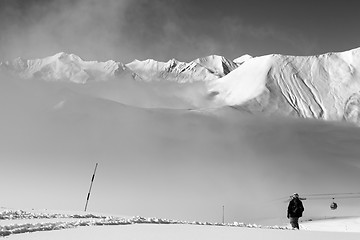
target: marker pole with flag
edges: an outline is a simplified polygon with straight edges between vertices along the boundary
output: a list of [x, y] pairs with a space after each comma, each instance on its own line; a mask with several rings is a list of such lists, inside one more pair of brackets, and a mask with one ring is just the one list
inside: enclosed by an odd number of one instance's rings
[[97, 169], [98, 163], [96, 163], [93, 175], [92, 177], [90, 186], [89, 191], [87, 197], [85, 208], [84, 212], [85, 211], [86, 212], [88, 204], [88, 202], [89, 200], [92, 187], [95, 176], [96, 171]]

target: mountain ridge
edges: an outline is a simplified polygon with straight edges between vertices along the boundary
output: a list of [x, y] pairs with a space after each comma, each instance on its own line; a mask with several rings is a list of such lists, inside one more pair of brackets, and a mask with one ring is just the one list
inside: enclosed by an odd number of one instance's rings
[[[66, 80], [77, 83], [85, 83], [91, 78], [109, 78], [114, 77], [118, 72], [127, 71], [131, 71], [135, 79], [145, 81], [154, 81], [154, 77], [158, 80], [170, 79], [174, 81], [183, 82], [191, 81], [212, 80], [227, 74], [239, 65], [224, 57], [216, 55], [212, 55], [205, 57], [196, 59], [190, 62], [181, 62], [175, 59], [172, 59], [166, 62], [157, 61], [153, 59], [139, 60], [135, 60], [126, 64], [118, 61], [110, 60], [104, 62], [92, 61], [84, 61], [81, 57], [70, 53], [60, 52], [51, 56], [35, 59], [24, 59], [19, 57], [9, 61], [0, 62], [0, 67], [13, 72], [23, 78], [29, 79], [34, 78], [39, 78], [47, 81], [62, 80]], [[97, 71], [102, 72], [102, 76], [97, 75], [93, 76], [88, 72]], [[148, 78], [150, 72], [154, 72]], [[145, 68], [146, 73], [142, 74]]]
[[25, 60], [20, 58], [2, 63], [0, 67], [10, 71], [22, 78], [42, 79], [48, 81], [67, 81], [84, 84], [92, 82], [102, 82], [111, 79], [116, 79], [121, 82], [125, 75], [133, 78], [127, 80], [130, 84], [134, 85], [133, 89], [140, 87], [144, 90], [137, 93], [151, 92], [150, 97], [145, 100], [151, 102], [154, 94], [161, 97], [153, 107], [165, 107], [172, 108], [170, 104], [164, 105], [160, 102], [172, 99], [180, 99], [176, 106], [195, 109], [200, 108], [230, 106], [255, 114], [278, 115], [351, 122], [360, 126], [360, 48], [341, 52], [331, 52], [319, 55], [309, 56], [296, 56], [276, 54], [255, 57], [244, 55], [232, 61], [221, 56], [215, 55], [199, 58], [187, 63], [172, 59], [166, 62], [161, 62], [151, 59], [142, 61], [138, 60], [125, 64], [111, 60], [105, 62], [91, 61], [85, 61], [75, 55], [62, 52], [43, 59]]

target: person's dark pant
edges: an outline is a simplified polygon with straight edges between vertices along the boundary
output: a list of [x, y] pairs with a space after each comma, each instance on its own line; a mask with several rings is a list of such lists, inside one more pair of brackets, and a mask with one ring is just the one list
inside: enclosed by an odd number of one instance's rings
[[294, 228], [299, 229], [298, 219], [300, 218], [296, 217], [290, 217], [290, 223], [293, 229]]

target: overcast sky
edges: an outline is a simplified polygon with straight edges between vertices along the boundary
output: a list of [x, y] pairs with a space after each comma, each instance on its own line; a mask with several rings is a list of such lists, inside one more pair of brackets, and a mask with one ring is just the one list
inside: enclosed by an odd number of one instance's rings
[[360, 19], [357, 0], [338, 1], [278, 0], [271, 1], [249, 0], [224, 0], [218, 1], [196, 0], [64, 0], [0, 0], [0, 60], [9, 59], [21, 56], [27, 58], [44, 57], [60, 51], [75, 53], [88, 60], [94, 59], [103, 60], [113, 59], [124, 62], [129, 62], [136, 58], [141, 59], [153, 58], [159, 60], [166, 60], [174, 58], [184, 61], [189, 61], [202, 56], [217, 54], [232, 59], [247, 53], [254, 56], [276, 53], [295, 55], [313, 55], [333, 51], [343, 51], [358, 47], [360, 42], [360, 33], [357, 29]]

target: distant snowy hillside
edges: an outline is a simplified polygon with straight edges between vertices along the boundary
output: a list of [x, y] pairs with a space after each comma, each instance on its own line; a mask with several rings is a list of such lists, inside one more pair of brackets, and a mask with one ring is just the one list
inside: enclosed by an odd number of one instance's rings
[[276, 54], [257, 57], [245, 55], [231, 61], [221, 56], [213, 55], [195, 60], [188, 63], [173, 59], [166, 62], [160, 62], [150, 59], [143, 61], [136, 60], [127, 64], [113, 61], [102, 62], [92, 61], [84, 61], [79, 57], [73, 54], [59, 53], [53, 56], [42, 59], [26, 60], [20, 58], [0, 64], [1, 68], [5, 69], [22, 78], [29, 79], [42, 79], [48, 81], [80, 83], [88, 86], [81, 87], [69, 86], [74, 90], [115, 101], [140, 107], [182, 109], [214, 108], [229, 106], [255, 114], [279, 115], [328, 120], [346, 121], [360, 124], [359, 110], [360, 104], [360, 48], [340, 53], [331, 53], [315, 56], [288, 56]]

